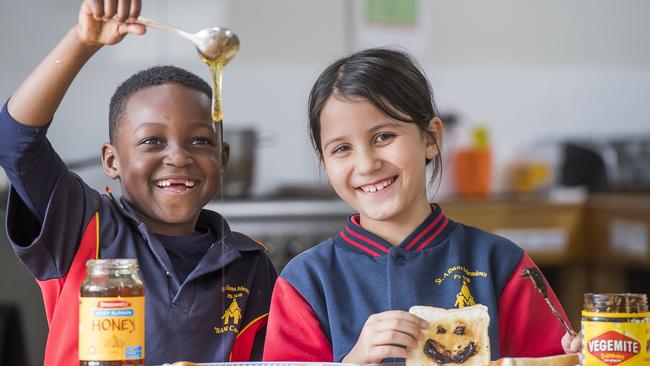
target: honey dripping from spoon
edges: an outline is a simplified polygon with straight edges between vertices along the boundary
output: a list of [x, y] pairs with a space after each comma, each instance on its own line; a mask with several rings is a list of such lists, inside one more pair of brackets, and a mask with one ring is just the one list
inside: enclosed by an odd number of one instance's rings
[[200, 59], [209, 66], [211, 76], [212, 96], [212, 111], [213, 129], [216, 133], [217, 128], [217, 124], [222, 122], [223, 118], [222, 97], [222, 86], [223, 68], [232, 58], [238, 51], [240, 46], [238, 37], [231, 30], [224, 28], [209, 28], [197, 33], [197, 37], [205, 36], [207, 47], [203, 49], [197, 49]]

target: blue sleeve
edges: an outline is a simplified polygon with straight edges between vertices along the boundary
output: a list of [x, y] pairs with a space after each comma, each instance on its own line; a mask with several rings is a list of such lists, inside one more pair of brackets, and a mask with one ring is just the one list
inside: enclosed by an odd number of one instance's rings
[[46, 138], [46, 134], [49, 124], [39, 128], [24, 125], [15, 120], [9, 113], [5, 103], [0, 114], [0, 165], [4, 169], [13, 189], [31, 212], [39, 223], [43, 222], [48, 202], [60, 174], [66, 169], [65, 165]]
[[88, 223], [98, 209], [100, 197], [98, 192], [90, 188], [77, 176], [68, 170], [45, 136], [48, 126], [38, 128], [22, 125], [11, 117], [5, 104], [0, 113], [0, 164], [4, 169], [12, 185], [8, 201], [6, 222], [7, 234], [17, 255], [38, 280], [65, 277], [76, 254], [81, 238]]

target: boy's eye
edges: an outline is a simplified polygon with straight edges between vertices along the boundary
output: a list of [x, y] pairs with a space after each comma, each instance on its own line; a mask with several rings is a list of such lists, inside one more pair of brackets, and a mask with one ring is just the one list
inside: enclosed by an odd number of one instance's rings
[[192, 145], [213, 145], [212, 140], [209, 139], [204, 137], [199, 137], [192, 139], [191, 142]]
[[159, 138], [155, 137], [149, 137], [142, 139], [139, 143], [139, 144], [148, 145], [158, 145], [163, 144], [163, 140]]
[[384, 142], [392, 139], [396, 136], [394, 134], [390, 133], [381, 133], [377, 135], [376, 135], [374, 140], [376, 141], [374, 142]]

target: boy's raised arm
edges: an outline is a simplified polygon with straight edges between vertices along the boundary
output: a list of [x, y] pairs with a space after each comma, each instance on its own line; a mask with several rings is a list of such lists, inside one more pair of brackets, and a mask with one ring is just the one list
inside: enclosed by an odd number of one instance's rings
[[80, 7], [78, 24], [69, 31], [57, 45], [20, 85], [11, 98], [8, 104], [8, 109], [13, 118], [25, 125], [37, 127], [43, 126], [50, 121], [73, 80], [86, 62], [103, 46], [118, 43], [129, 33], [142, 35], [146, 30], [144, 25], [135, 23], [140, 11], [140, 0], [85, 0]]

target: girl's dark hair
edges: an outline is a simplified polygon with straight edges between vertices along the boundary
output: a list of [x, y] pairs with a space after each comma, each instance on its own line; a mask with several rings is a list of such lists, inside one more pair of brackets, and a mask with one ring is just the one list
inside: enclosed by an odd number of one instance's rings
[[[403, 51], [387, 48], [370, 48], [335, 61], [322, 72], [314, 84], [309, 97], [308, 107], [310, 134], [313, 146], [321, 159], [323, 154], [320, 138], [321, 126], [320, 121], [321, 113], [329, 97], [334, 95], [345, 98], [364, 98], [386, 115], [396, 120], [417, 125], [421, 132], [427, 133], [430, 120], [439, 115], [435, 104], [433, 91], [423, 70], [411, 55]], [[431, 183], [442, 173], [442, 160], [440, 152], [435, 158]], [[434, 137], [435, 144], [440, 144]], [[429, 159], [424, 164], [430, 164]]]

